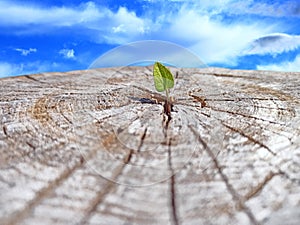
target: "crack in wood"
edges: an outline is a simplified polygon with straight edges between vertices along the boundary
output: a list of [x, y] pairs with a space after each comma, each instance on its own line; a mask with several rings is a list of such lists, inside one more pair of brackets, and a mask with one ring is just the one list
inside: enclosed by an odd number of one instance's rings
[[7, 128], [5, 124], [2, 126], [2, 127], [4, 135], [7, 136], [8, 136]]
[[262, 191], [262, 190], [273, 177], [277, 175], [279, 175], [282, 173], [278, 173], [270, 172], [264, 179], [263, 181], [259, 183], [256, 187], [252, 188], [244, 197], [244, 201], [246, 201], [252, 198], [253, 197], [255, 197], [258, 193]]
[[166, 99], [164, 102], [163, 108], [164, 106], [164, 112], [168, 118], [167, 121], [167, 126], [168, 124], [171, 119], [171, 111], [173, 111], [173, 106], [172, 102], [167, 101]]
[[218, 77], [222, 77], [235, 78], [247, 79], [254, 80], [259, 80], [259, 78], [248, 76], [235, 75], [231, 74], [219, 73], [203, 73], [206, 75], [210, 75]]
[[[250, 100], [265, 101], [283, 101], [279, 99], [269, 98], [252, 97], [236, 97], [235, 99], [231, 98], [205, 98], [206, 101], [214, 101], [221, 102], [226, 101], [224, 102], [229, 101], [229, 102], [236, 101]], [[245, 94], [243, 91], [241, 94]], [[238, 93], [236, 92], [235, 94], [237, 95]]]
[[274, 96], [275, 96], [279, 99], [284, 102], [295, 102], [299, 104], [300, 103], [299, 99], [284, 92], [280, 90], [273, 89], [268, 87], [264, 87], [257, 85], [247, 85], [248, 90], [249, 89], [253, 89], [254, 92], [260, 91], [266, 95], [267, 94]]
[[79, 162], [72, 167], [68, 169], [61, 173], [60, 176], [51, 182], [44, 188], [37, 192], [35, 198], [30, 201], [29, 201], [24, 209], [16, 212], [11, 215], [6, 219], [5, 220], [5, 224], [7, 225], [11, 225], [18, 224], [23, 220], [27, 218], [33, 211], [36, 206], [45, 198], [51, 193], [52, 193], [55, 188], [56, 188], [70, 176], [74, 173], [74, 171], [81, 167], [85, 161], [79, 160]]
[[222, 121], [221, 120], [222, 125], [231, 130], [245, 137], [252, 142], [256, 144], [257, 144], [263, 148], [264, 148], [274, 156], [278, 155], [269, 148], [269, 147], [252, 137], [253, 136], [248, 135], [241, 130], [237, 128], [231, 126], [227, 124]]
[[153, 99], [146, 98], [142, 97], [144, 98], [132, 97], [128, 97], [131, 99], [135, 101], [137, 101], [143, 104], [158, 104], [157, 100], [156, 99], [152, 100]]
[[35, 78], [30, 75], [24, 75], [24, 77], [32, 81], [39, 82], [37, 83], [45, 84], [46, 82], [41, 81]]
[[267, 122], [271, 124], [282, 125], [280, 126], [285, 126], [285, 124], [270, 120], [268, 120], [261, 118], [250, 115], [243, 114], [236, 111], [234, 112], [227, 110], [220, 109], [210, 106], [207, 107], [213, 110], [218, 112], [222, 112], [230, 114], [236, 116], [238, 115], [246, 118], [258, 120], [265, 122]]
[[98, 205], [104, 200], [105, 196], [109, 194], [112, 191], [116, 184], [117, 183], [112, 181], [115, 180], [122, 174], [122, 172], [126, 166], [130, 161], [132, 156], [133, 150], [130, 150], [126, 157], [124, 159], [123, 163], [118, 167], [116, 172], [115, 172], [113, 178], [112, 176], [111, 180], [108, 180], [105, 186], [102, 190], [104, 190], [104, 191], [99, 193], [89, 205], [89, 208], [85, 210], [85, 214], [78, 224], [87, 224], [89, 219], [90, 219], [93, 214], [97, 209]]
[[171, 122], [171, 117], [166, 114], [161, 115], [163, 116], [162, 123], [163, 131], [165, 139], [165, 141], [164, 141], [167, 145], [167, 140], [168, 142], [167, 137], [168, 139], [167, 135], [167, 131], [169, 126], [170, 120]]
[[206, 105], [206, 99], [202, 96], [198, 96], [191, 93], [189, 93], [189, 96], [193, 97], [196, 101], [200, 102], [201, 106], [201, 108], [202, 108], [206, 107], [207, 103]]
[[171, 172], [170, 185], [170, 201], [171, 201], [170, 205], [171, 205], [173, 224], [175, 225], [179, 225], [178, 214], [177, 209], [176, 198], [176, 194], [175, 185], [176, 183], [174, 171], [172, 165], [171, 145], [171, 143], [172, 139], [170, 138], [168, 141], [168, 165]]
[[224, 175], [222, 166], [220, 166], [214, 154], [207, 144], [201, 137], [198, 133], [193, 126], [189, 125], [190, 128], [194, 134], [197, 138], [199, 142], [204, 148], [205, 150], [208, 154], [213, 162], [215, 167], [220, 175], [228, 190], [232, 197], [235, 202], [237, 209], [239, 209], [243, 210], [245, 214], [246, 214], [253, 225], [259, 225], [258, 221], [256, 219], [250, 209], [245, 205], [243, 200], [232, 186], [229, 181], [229, 180], [225, 174]]
[[169, 170], [171, 171], [170, 184], [170, 207], [172, 211], [171, 212], [171, 217], [174, 225], [179, 225], [178, 215], [177, 211], [176, 202], [175, 180], [175, 176], [173, 166], [172, 168], [172, 163], [171, 146], [172, 138], [169, 138], [168, 136], [168, 132], [169, 124], [171, 120], [171, 116], [164, 114], [163, 117], [163, 130], [165, 138], [166, 145], [168, 146], [168, 162]]
[[140, 87], [136, 85], [132, 85], [132, 87], [133, 87], [140, 90], [145, 92], [149, 94], [151, 97], [152, 98], [157, 100], [157, 102], [162, 103], [165, 101], [165, 97], [164, 96], [159, 94], [156, 92], [150, 90], [143, 87]]
[[147, 126], [144, 130], [143, 134], [142, 134], [140, 143], [139, 144], [137, 151], [139, 153], [143, 145], [145, 137], [146, 137], [147, 129], [148, 129]]
[[36, 149], [36, 148], [33, 144], [28, 141], [26, 141], [26, 144], [31, 148], [34, 150]]
[[[86, 224], [91, 217], [93, 213], [97, 210], [98, 205], [104, 200], [105, 196], [109, 194], [112, 190], [116, 184], [117, 183], [112, 181], [115, 180], [122, 174], [122, 173], [125, 167], [130, 163], [132, 156], [134, 153], [134, 152], [131, 148], [129, 152], [127, 155], [124, 159], [122, 164], [118, 167], [116, 172], [115, 172], [113, 177], [109, 180], [108, 181], [103, 189], [104, 191], [99, 193], [90, 205], [88, 209], [85, 212], [85, 214], [81, 221], [77, 224]], [[140, 152], [141, 147], [143, 146], [144, 140], [146, 136], [147, 132], [147, 128], [146, 127], [141, 137], [140, 143], [137, 151]]]
[[73, 125], [73, 123], [62, 111], [61, 114], [63, 117], [67, 122], [68, 123], [72, 125]]
[[134, 151], [131, 149], [129, 152], [128, 156], [124, 159], [124, 164], [129, 164], [130, 161], [132, 157]]
[[[245, 137], [249, 140], [256, 144], [257, 144], [262, 147], [266, 149], [273, 155], [275, 156], [278, 155], [269, 148], [269, 147], [255, 139], [249, 135], [246, 134], [240, 130], [236, 128], [232, 127], [225, 123], [224, 122], [224, 121], [217, 118], [215, 119], [219, 120], [222, 124], [222, 125], [235, 132], [238, 133], [244, 137]], [[203, 112], [201, 112], [201, 114], [207, 117], [211, 117], [211, 115], [209, 115]]]

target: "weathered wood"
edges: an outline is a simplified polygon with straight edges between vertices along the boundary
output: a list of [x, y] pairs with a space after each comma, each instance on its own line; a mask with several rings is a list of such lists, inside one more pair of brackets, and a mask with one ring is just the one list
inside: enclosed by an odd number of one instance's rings
[[179, 71], [174, 90], [171, 94], [175, 98], [170, 122], [163, 112], [163, 96], [154, 90], [151, 67], [126, 67], [59, 73], [49, 73], [0, 79], [0, 124], [0, 224], [210, 224], [300, 224], [300, 73], [289, 73], [229, 70], [213, 68], [197, 69], [172, 69]]

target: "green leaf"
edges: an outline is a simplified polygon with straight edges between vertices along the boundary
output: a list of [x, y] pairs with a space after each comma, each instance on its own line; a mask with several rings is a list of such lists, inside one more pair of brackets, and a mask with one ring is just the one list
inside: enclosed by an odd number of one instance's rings
[[174, 79], [172, 74], [169, 69], [165, 67], [165, 66], [158, 62], [157, 61], [154, 65], [153, 72], [155, 87], [157, 91], [161, 92], [174, 87]]

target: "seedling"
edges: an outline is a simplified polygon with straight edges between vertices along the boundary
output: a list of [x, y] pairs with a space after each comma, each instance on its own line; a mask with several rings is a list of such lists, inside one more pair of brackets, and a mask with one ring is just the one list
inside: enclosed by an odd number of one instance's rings
[[172, 74], [169, 69], [165, 67], [165, 66], [158, 62], [157, 61], [154, 65], [153, 70], [154, 81], [155, 87], [158, 92], [162, 92], [165, 91], [166, 93], [166, 98], [164, 108], [165, 112], [168, 116], [170, 119], [171, 111], [171, 107], [172, 105], [169, 94], [169, 89], [174, 87], [174, 78]]

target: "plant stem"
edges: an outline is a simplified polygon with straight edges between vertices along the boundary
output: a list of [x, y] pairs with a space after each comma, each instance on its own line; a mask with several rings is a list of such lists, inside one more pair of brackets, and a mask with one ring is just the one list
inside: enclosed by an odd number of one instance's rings
[[170, 121], [171, 117], [171, 103], [169, 95], [169, 89], [166, 89], [166, 98], [164, 107], [165, 115], [166, 113]]
[[170, 89], [166, 88], [166, 96], [167, 104], [169, 104], [169, 90]]

